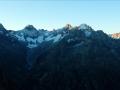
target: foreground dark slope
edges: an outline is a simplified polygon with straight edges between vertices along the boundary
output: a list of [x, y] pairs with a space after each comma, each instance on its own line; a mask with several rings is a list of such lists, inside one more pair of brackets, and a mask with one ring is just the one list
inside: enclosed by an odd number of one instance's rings
[[3, 29], [1, 29], [0, 38], [0, 90], [14, 90], [22, 86], [18, 86], [20, 85], [22, 80], [24, 80], [25, 74], [25, 66], [26, 60], [25, 62], [26, 56], [26, 50], [25, 45], [21, 43], [17, 40], [8, 35], [8, 32], [7, 31], [3, 31]]
[[[90, 27], [86, 25], [82, 25], [82, 28], [76, 27], [73, 28], [69, 25], [66, 26], [58, 31], [54, 31], [50, 32], [50, 35], [56, 36], [56, 37], [61, 35], [62, 39], [58, 40], [58, 41], [53, 43], [52, 39], [48, 41], [47, 40], [49, 39], [44, 39], [47, 41], [44, 41], [34, 48], [30, 48], [26, 47], [26, 43], [19, 40], [10, 34], [9, 35], [10, 32], [5, 30], [3, 26], [0, 26], [0, 42], [1, 40], [0, 47], [0, 90], [119, 90], [120, 88], [120, 40], [118, 39], [114, 39], [109, 36], [102, 31], [95, 31]], [[29, 31], [30, 35], [32, 32]], [[53, 40], [56, 41], [56, 38]]]

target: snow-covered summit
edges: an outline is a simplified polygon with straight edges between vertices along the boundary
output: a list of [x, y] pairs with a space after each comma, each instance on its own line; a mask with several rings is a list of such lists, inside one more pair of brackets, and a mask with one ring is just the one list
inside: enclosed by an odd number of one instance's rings
[[91, 30], [92, 29], [89, 25], [85, 24], [81, 24], [79, 27], [79, 30]]
[[19, 36], [20, 37], [24, 37], [24, 39], [28, 37], [34, 38], [38, 37], [39, 33], [39, 32], [34, 26], [30, 25], [29, 25], [24, 28], [25, 29], [15, 31], [11, 31], [11, 35], [12, 34], [18, 37]]
[[81, 24], [78, 28], [78, 30], [81, 30], [85, 33], [86, 37], [89, 37], [91, 34], [93, 30], [89, 25], [85, 24]]
[[20, 30], [20, 33], [22, 33], [26, 36], [28, 37], [28, 36], [33, 38], [38, 36], [39, 34], [38, 30], [32, 25], [28, 25], [22, 30]]

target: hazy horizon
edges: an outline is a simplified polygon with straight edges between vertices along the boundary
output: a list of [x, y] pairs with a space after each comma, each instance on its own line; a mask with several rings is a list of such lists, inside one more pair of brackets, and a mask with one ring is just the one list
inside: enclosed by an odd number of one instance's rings
[[73, 1], [69, 0], [61, 1], [49, 0], [51, 1], [45, 0], [46, 1], [41, 0], [37, 1], [29, 0], [22, 1], [14, 0], [9, 0], [11, 1], [5, 0], [7, 1], [0, 1], [0, 7], [1, 5], [0, 12], [1, 10], [0, 19], [0, 23], [2, 23], [5, 27], [6, 29], [11, 30], [18, 30], [23, 29], [26, 25], [30, 24], [34, 26], [38, 29], [44, 29], [51, 30], [60, 28], [66, 25], [66, 24], [70, 24], [73, 26], [78, 26], [83, 23], [85, 23], [89, 25], [95, 30], [102, 30], [107, 33], [115, 33], [119, 32], [120, 18], [119, 19], [120, 14], [119, 9], [120, 11], [120, 1], [109, 0], [103, 1], [96, 1], [92, 0], [90, 1], [84, 0], [86, 1], [79, 0]]

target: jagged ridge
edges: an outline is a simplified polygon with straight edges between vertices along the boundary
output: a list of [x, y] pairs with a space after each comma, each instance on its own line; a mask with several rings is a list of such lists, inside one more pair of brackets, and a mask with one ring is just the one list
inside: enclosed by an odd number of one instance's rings
[[23, 30], [16, 31], [12, 31], [11, 34], [11, 35], [15, 36], [18, 40], [23, 41], [27, 43], [27, 47], [32, 48], [39, 46], [40, 43], [47, 42], [49, 41], [56, 42], [60, 40], [69, 33], [69, 30], [84, 30], [87, 37], [88, 36], [92, 33], [91, 32], [93, 29], [89, 26], [85, 24], [83, 24], [77, 27], [73, 27], [69, 24], [66, 25], [66, 26], [60, 29], [52, 31], [46, 31], [42, 29], [43, 30], [37, 30], [34, 26], [30, 25], [26, 26]]

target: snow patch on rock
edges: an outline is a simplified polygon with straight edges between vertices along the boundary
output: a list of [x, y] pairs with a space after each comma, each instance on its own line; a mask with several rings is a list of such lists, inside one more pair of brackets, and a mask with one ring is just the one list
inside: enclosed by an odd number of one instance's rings
[[54, 38], [54, 42], [56, 42], [60, 40], [61, 36], [61, 34], [59, 34]]
[[84, 31], [84, 32], [87, 38], [88, 37], [91, 35], [91, 32], [87, 30]]
[[36, 43], [37, 39], [35, 37], [35, 39], [28, 37], [25, 39], [29, 42]]
[[78, 29], [81, 30], [81, 29], [88, 30], [86, 29], [91, 29], [91, 27], [86, 24], [81, 24]]
[[43, 36], [39, 36], [37, 39], [38, 44], [39, 43], [42, 43], [44, 40], [43, 41], [44, 37]]
[[23, 35], [20, 36], [20, 35], [15, 34], [15, 37], [19, 39], [17, 40], [24, 41], [25, 41], [25, 39]]
[[55, 36], [51, 36], [53, 35], [47, 37], [46, 39], [45, 37], [45, 41], [51, 41], [51, 39], [54, 43], [60, 40], [61, 36], [61, 34], [59, 34]]

